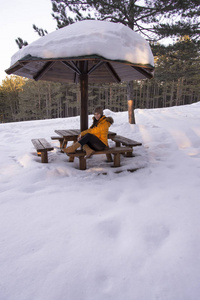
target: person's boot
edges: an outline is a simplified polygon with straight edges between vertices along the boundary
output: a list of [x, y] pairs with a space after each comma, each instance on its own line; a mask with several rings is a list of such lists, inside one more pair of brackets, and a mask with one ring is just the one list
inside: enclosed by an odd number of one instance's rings
[[83, 149], [86, 153], [85, 158], [90, 158], [94, 152], [94, 150], [90, 148], [86, 143], [85, 145], [83, 145], [82, 149], [83, 147]]
[[75, 143], [65, 149], [64, 152], [69, 153], [74, 153], [76, 149], [77, 149], [82, 146], [81, 145], [79, 142], [75, 142]]

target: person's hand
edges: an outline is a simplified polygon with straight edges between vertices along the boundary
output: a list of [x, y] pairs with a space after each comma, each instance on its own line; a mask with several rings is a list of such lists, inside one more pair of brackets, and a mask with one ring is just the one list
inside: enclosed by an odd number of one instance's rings
[[80, 141], [81, 137], [81, 134], [80, 134], [77, 139], [77, 141]]

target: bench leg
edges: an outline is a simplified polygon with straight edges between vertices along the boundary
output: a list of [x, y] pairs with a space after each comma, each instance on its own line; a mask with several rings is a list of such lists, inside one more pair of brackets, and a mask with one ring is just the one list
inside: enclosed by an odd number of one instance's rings
[[73, 156], [69, 156], [69, 162], [74, 162], [74, 157]]
[[113, 161], [112, 156], [111, 154], [106, 154], [107, 160], [108, 162], [112, 162]]
[[114, 153], [114, 167], [120, 167], [120, 153], [116, 153], [115, 155]]
[[85, 160], [84, 156], [80, 156], [79, 159], [79, 166], [80, 170], [86, 170], [86, 158]]
[[119, 142], [115, 142], [115, 146], [118, 147], [122, 146], [121, 145], [121, 143]]
[[133, 155], [133, 153], [131, 152], [126, 152], [125, 156], [128, 157], [132, 157]]
[[48, 163], [48, 156], [47, 151], [43, 151], [45, 152], [41, 152], [41, 162], [44, 163]]

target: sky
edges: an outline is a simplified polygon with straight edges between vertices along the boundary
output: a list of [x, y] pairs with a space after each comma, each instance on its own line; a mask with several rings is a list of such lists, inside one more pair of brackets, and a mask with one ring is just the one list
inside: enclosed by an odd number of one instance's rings
[[[121, 167], [113, 168], [113, 162], [106, 162], [106, 155], [95, 155], [87, 160], [87, 169], [83, 171], [79, 170], [78, 157], [72, 162], [68, 162], [68, 156], [60, 151], [59, 142], [51, 139], [55, 134], [54, 129], [80, 128], [80, 117], [51, 119], [1, 124], [0, 129], [1, 152], [0, 163], [0, 300], [7, 300], [133, 300], [199, 300], [200, 290], [200, 183], [200, 128], [199, 124], [200, 102], [191, 105], [154, 109], [135, 109], [136, 124], [128, 124], [128, 112], [113, 112], [105, 108], [104, 115], [114, 118], [114, 124], [110, 126], [111, 131], [142, 143], [142, 146], [134, 147], [134, 157], [121, 157]], [[48, 153], [49, 163], [43, 164], [32, 144], [31, 138], [45, 137], [55, 149]], [[114, 146], [114, 142], [109, 139], [109, 146]], [[93, 115], [89, 115], [90, 125]]]
[[52, 11], [52, 6], [50, 0], [13, 0], [5, 1], [1, 0], [1, 4], [0, 31], [1, 51], [0, 60], [0, 84], [7, 75], [4, 70], [10, 67], [11, 56], [19, 49], [15, 41], [19, 37], [20, 37], [30, 43], [38, 39], [39, 35], [33, 30], [32, 25], [34, 24], [40, 28], [46, 29], [49, 33], [56, 30], [56, 22], [51, 15]]

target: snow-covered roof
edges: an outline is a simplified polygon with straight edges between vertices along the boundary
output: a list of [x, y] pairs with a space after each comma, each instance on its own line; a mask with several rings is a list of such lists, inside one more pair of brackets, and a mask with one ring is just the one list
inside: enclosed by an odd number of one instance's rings
[[126, 62], [138, 65], [150, 66], [154, 67], [154, 59], [148, 42], [142, 37], [129, 28], [121, 24], [104, 21], [90, 20], [87, 20], [78, 22], [55, 31], [45, 36], [40, 38], [29, 45], [21, 49], [12, 56], [11, 61], [11, 66], [21, 59], [28, 55], [45, 59], [54, 58], [61, 58], [97, 55], [110, 60]]

